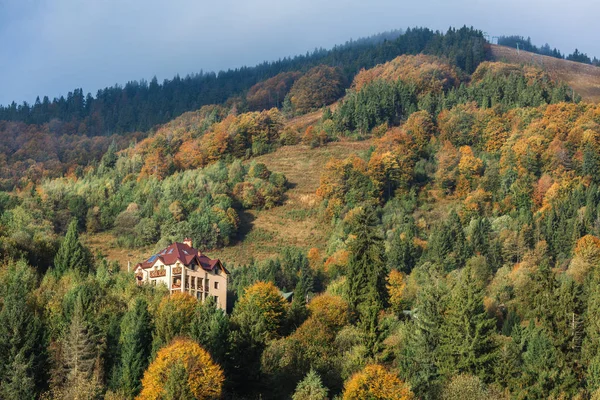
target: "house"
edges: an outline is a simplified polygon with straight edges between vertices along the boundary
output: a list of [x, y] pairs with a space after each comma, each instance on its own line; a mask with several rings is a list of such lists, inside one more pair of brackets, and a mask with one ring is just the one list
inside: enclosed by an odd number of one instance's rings
[[193, 247], [191, 239], [186, 239], [181, 243], [176, 242], [144, 261], [135, 266], [135, 275], [139, 285], [145, 283], [153, 285], [165, 284], [171, 293], [186, 292], [202, 301], [211, 296], [215, 297], [218, 308], [226, 310], [227, 304], [227, 287], [229, 271], [223, 266], [219, 259], [211, 259]]

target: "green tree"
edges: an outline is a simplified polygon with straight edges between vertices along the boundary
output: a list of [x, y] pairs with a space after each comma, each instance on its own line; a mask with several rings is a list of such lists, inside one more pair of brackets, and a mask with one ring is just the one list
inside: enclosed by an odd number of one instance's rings
[[215, 362], [222, 364], [225, 360], [226, 354], [228, 349], [229, 321], [223, 310], [217, 307], [215, 299], [211, 296], [206, 299], [203, 303], [199, 302], [196, 308], [194, 317], [191, 323], [190, 331], [192, 337], [205, 349], [210, 353]]
[[255, 390], [260, 382], [260, 359], [268, 341], [279, 337], [279, 332], [285, 318], [287, 306], [278, 289], [270, 282], [264, 283], [260, 281], [246, 289], [244, 293], [236, 304], [231, 317], [231, 332], [229, 338], [231, 349], [231, 379], [237, 386], [246, 390]]
[[89, 271], [91, 262], [91, 254], [89, 250], [81, 244], [78, 237], [76, 220], [72, 220], [69, 226], [66, 234], [54, 259], [54, 267], [56, 272], [60, 275], [69, 270], [74, 270], [82, 273], [86, 273]]
[[0, 397], [8, 399], [33, 399], [40, 388], [44, 386], [46, 353], [44, 336], [42, 323], [37, 314], [31, 292], [35, 286], [36, 280], [34, 272], [23, 262], [9, 264], [0, 289]]
[[327, 396], [328, 390], [324, 387], [320, 377], [312, 368], [304, 379], [299, 382], [293, 395], [291, 400], [327, 400]]
[[80, 294], [76, 300], [75, 307], [68, 333], [63, 342], [65, 375], [65, 386], [64, 397], [70, 399], [88, 398], [93, 399], [98, 397], [100, 390], [98, 357], [98, 338], [94, 328], [86, 319], [85, 312], [85, 308]]
[[387, 277], [388, 273], [385, 258], [385, 250], [383, 240], [379, 233], [377, 224], [378, 220], [374, 212], [361, 210], [353, 224], [352, 230], [354, 238], [349, 247], [350, 255], [347, 278], [347, 291], [351, 306], [358, 314], [361, 326], [365, 333], [365, 343], [370, 354], [374, 353], [380, 338], [378, 323], [378, 313], [387, 303]]
[[164, 387], [164, 394], [161, 398], [161, 400], [186, 400], [195, 399], [188, 383], [189, 374], [181, 361], [173, 365], [168, 372], [167, 378]]
[[495, 320], [489, 317], [483, 303], [485, 285], [477, 277], [472, 263], [468, 263], [466, 267], [458, 273], [457, 280], [452, 288], [442, 328], [441, 344], [440, 348], [443, 361], [443, 372], [448, 376], [466, 373], [478, 376], [483, 380], [488, 379], [496, 354], [496, 344], [494, 340]]
[[513, 389], [518, 394], [520, 398], [548, 398], [551, 396], [556, 397], [562, 394], [563, 396], [567, 393], [566, 398], [571, 397], [575, 392], [573, 391], [577, 383], [573, 374], [573, 370], [566, 367], [562, 355], [553, 345], [549, 337], [539, 328], [535, 326], [531, 321], [529, 327], [524, 331], [521, 345], [524, 350], [522, 354], [523, 364], [521, 370], [521, 376], [518, 382], [518, 386]]
[[428, 256], [431, 261], [438, 265], [442, 265], [447, 272], [451, 271], [456, 269], [462, 267], [471, 254], [471, 250], [465, 236], [463, 228], [458, 214], [453, 210], [445, 223], [439, 225], [433, 229], [428, 245]]
[[347, 284], [347, 291], [349, 302], [352, 308], [357, 311], [360, 305], [366, 302], [374, 303], [381, 309], [387, 302], [387, 295], [386, 284], [387, 270], [385, 262], [385, 253], [383, 240], [379, 232], [377, 217], [374, 212], [361, 210], [352, 225], [351, 231], [354, 238], [349, 246], [350, 258], [348, 263]]
[[152, 350], [154, 355], [161, 347], [166, 345], [178, 336], [189, 336], [191, 325], [197, 304], [197, 300], [192, 296], [186, 293], [179, 292], [169, 296], [164, 297], [159, 306], [154, 319], [153, 345]]
[[402, 376], [406, 377], [418, 398], [425, 399], [438, 399], [443, 385], [440, 370], [440, 345], [445, 314], [448, 301], [448, 290], [439, 270], [427, 263], [416, 268], [412, 273], [422, 275], [423, 284], [417, 295], [411, 320], [407, 325], [406, 342], [400, 347], [397, 359]]
[[124, 316], [121, 325], [120, 345], [121, 349], [121, 363], [120, 367], [121, 379], [121, 387], [125, 394], [132, 397], [138, 394], [141, 389], [141, 378], [149, 363], [151, 351], [152, 335], [151, 316], [148, 311], [146, 301], [141, 298], [137, 298], [130, 309]]

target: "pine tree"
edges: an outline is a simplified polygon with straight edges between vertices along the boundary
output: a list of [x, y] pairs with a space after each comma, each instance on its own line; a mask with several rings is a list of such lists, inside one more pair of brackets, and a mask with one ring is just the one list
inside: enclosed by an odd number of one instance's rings
[[390, 269], [397, 269], [407, 274], [409, 274], [415, 266], [419, 258], [420, 254], [419, 248], [414, 243], [415, 234], [414, 233], [414, 227], [410, 226], [404, 231], [398, 229], [394, 232], [390, 241], [390, 246], [387, 255], [388, 265]]
[[2, 381], [0, 384], [0, 397], [6, 399], [32, 400], [36, 398], [36, 391], [34, 379], [31, 375], [31, 359], [27, 360], [22, 352], [16, 355], [10, 366], [10, 371]]
[[126, 395], [133, 397], [138, 394], [141, 389], [141, 379], [150, 359], [152, 339], [151, 317], [148, 311], [146, 301], [137, 297], [133, 306], [124, 316], [121, 325], [120, 345], [121, 349], [121, 363], [120, 367], [121, 377], [121, 387]]
[[379, 312], [387, 303], [387, 290], [386, 286], [387, 272], [383, 240], [378, 232], [376, 215], [370, 211], [362, 211], [355, 221], [354, 230], [355, 237], [350, 246], [350, 253], [349, 268], [347, 277], [348, 293], [351, 305], [358, 314], [361, 327], [365, 333], [364, 339], [369, 354], [374, 354], [379, 340], [378, 316]]
[[54, 262], [54, 266], [55, 270], [58, 274], [62, 274], [69, 270], [74, 270], [82, 273], [86, 273], [89, 271], [91, 262], [91, 255], [88, 249], [81, 244], [78, 237], [76, 220], [72, 220], [68, 228], [67, 232], [55, 257]]
[[5, 280], [0, 286], [0, 358], [0, 398], [26, 399], [35, 397], [37, 392], [45, 383], [45, 371], [46, 351], [42, 325], [34, 307], [31, 295], [36, 280], [33, 272], [23, 261], [9, 265], [7, 273], [3, 275]]
[[545, 398], [556, 397], [561, 395], [569, 397], [567, 392], [571, 391], [571, 395], [575, 394], [572, 391], [576, 385], [576, 381], [572, 370], [565, 365], [564, 360], [561, 354], [553, 345], [549, 337], [539, 328], [531, 321], [529, 327], [523, 332], [522, 343], [521, 345], [524, 350], [522, 354], [523, 363], [517, 388], [520, 398]]
[[78, 296], [75, 307], [68, 334], [63, 342], [65, 367], [65, 378], [66, 398], [95, 398], [98, 394], [100, 387], [97, 377], [95, 373], [97, 369], [97, 340], [92, 327], [89, 322], [85, 320], [83, 300]]
[[191, 337], [195, 339], [201, 346], [209, 352], [215, 361], [220, 364], [224, 363], [227, 350], [227, 344], [229, 333], [229, 321], [222, 309], [218, 308], [215, 299], [211, 296], [197, 306], [194, 318], [191, 324]]
[[443, 355], [443, 371], [448, 376], [464, 373], [476, 375], [484, 379], [488, 378], [495, 356], [496, 345], [493, 338], [495, 326], [495, 320], [489, 317], [483, 303], [484, 293], [484, 286], [476, 277], [470, 262], [460, 273], [452, 290], [442, 329], [441, 344], [440, 349]]
[[438, 399], [442, 383], [440, 371], [440, 343], [445, 314], [448, 300], [447, 289], [439, 271], [435, 270], [434, 266], [430, 264], [425, 264], [417, 268], [424, 270], [426, 274], [423, 285], [418, 293], [411, 320], [407, 325], [408, 332], [406, 342], [401, 348], [398, 359], [401, 375], [406, 377], [418, 398], [425, 399]]
[[460, 219], [457, 213], [453, 209], [445, 223], [441, 224], [433, 230], [429, 243], [429, 259], [433, 262], [444, 267], [447, 272], [454, 270], [463, 266], [471, 253], [470, 246], [466, 239]]
[[378, 231], [376, 214], [372, 211], [361, 211], [354, 224], [352, 230], [354, 238], [350, 246], [350, 257], [347, 278], [347, 291], [350, 304], [356, 312], [362, 303], [367, 301], [374, 304], [381, 309], [387, 302], [386, 280], [387, 274], [383, 241]]
[[312, 368], [304, 379], [299, 382], [293, 395], [291, 400], [327, 400], [328, 389], [324, 387], [321, 378]]

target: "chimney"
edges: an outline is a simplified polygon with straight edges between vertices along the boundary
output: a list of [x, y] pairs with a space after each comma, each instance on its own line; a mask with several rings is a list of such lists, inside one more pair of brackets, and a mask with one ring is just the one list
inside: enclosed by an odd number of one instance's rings
[[188, 237], [183, 240], [183, 243], [189, 246], [189, 247], [193, 247], [193, 243], [192, 239]]

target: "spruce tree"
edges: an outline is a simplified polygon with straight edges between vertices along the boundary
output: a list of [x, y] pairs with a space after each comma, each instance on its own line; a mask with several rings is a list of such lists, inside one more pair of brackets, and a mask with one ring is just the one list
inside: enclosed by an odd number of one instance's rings
[[81, 296], [78, 296], [75, 307], [68, 334], [65, 338], [63, 344], [65, 368], [65, 398], [77, 398], [77, 396], [87, 396], [94, 399], [98, 394], [100, 387], [97, 374], [97, 338], [91, 325], [86, 319], [84, 314], [85, 312], [83, 302]]
[[194, 318], [191, 324], [191, 337], [195, 339], [201, 346], [209, 352], [215, 361], [220, 364], [224, 363], [226, 357], [229, 332], [229, 321], [226, 315], [217, 305], [215, 299], [211, 296], [197, 306]]
[[77, 231], [77, 220], [72, 220], [68, 228], [67, 232], [55, 257], [54, 262], [54, 266], [55, 270], [58, 274], [62, 274], [70, 270], [74, 270], [82, 273], [86, 273], [89, 271], [91, 260], [91, 255], [88, 249], [82, 245], [79, 239]]
[[494, 361], [496, 346], [494, 339], [495, 320], [489, 317], [483, 303], [484, 293], [484, 286], [481, 281], [476, 278], [471, 262], [458, 274], [457, 281], [452, 289], [442, 329], [441, 344], [440, 349], [443, 355], [443, 370], [448, 377], [462, 373], [466, 373], [479, 376], [482, 380], [488, 378]]
[[407, 274], [409, 274], [415, 266], [420, 256], [420, 250], [414, 243], [415, 234], [413, 226], [409, 226], [408, 229], [403, 230], [397, 229], [391, 237], [389, 249], [387, 253], [388, 267], [391, 269], [397, 269]]
[[121, 349], [121, 387], [125, 394], [132, 397], [138, 394], [141, 389], [141, 378], [148, 365], [151, 353], [152, 337], [151, 316], [148, 311], [146, 301], [137, 297], [133, 306], [124, 316], [121, 325], [120, 345]]
[[423, 284], [417, 295], [415, 306], [412, 311], [411, 320], [407, 325], [407, 333], [406, 342], [401, 348], [398, 359], [401, 375], [407, 378], [415, 394], [422, 399], [437, 399], [443, 384], [440, 372], [440, 343], [445, 314], [448, 300], [447, 289], [444, 280], [439, 271], [431, 264], [427, 263], [417, 268], [414, 273], [424, 271], [425, 275]]
[[43, 327], [34, 307], [31, 292], [35, 286], [36, 279], [32, 270], [22, 261], [9, 266], [3, 283], [0, 287], [0, 347], [0, 398], [9, 398], [22, 399], [35, 398], [38, 391], [45, 383], [45, 342], [43, 332]]
[[328, 389], [324, 387], [321, 378], [312, 368], [304, 379], [299, 382], [293, 395], [291, 400], [326, 400], [327, 398]]
[[353, 225], [352, 233], [354, 238], [350, 246], [350, 257], [348, 265], [347, 284], [347, 291], [350, 304], [355, 311], [366, 301], [373, 302], [381, 309], [387, 302], [386, 278], [387, 272], [383, 240], [378, 231], [377, 218], [374, 211], [361, 211]]

